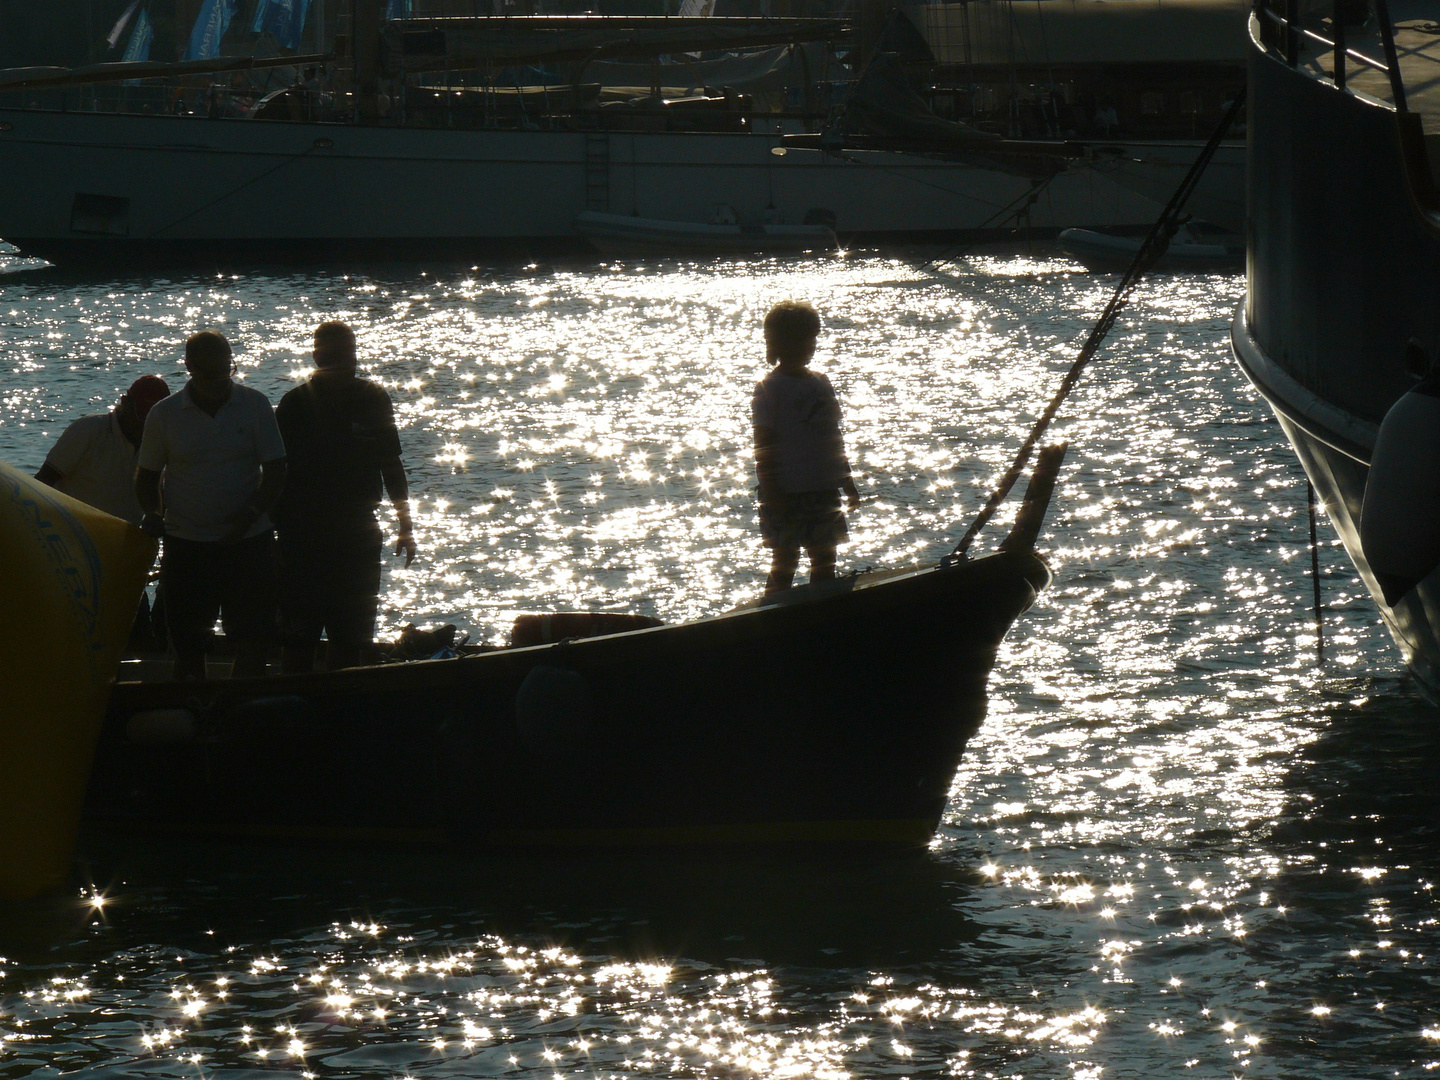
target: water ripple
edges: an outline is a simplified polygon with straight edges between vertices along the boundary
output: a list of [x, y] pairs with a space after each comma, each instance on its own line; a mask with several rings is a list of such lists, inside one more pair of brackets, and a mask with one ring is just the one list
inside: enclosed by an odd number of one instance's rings
[[[1055, 428], [1073, 447], [1042, 541], [1056, 580], [1006, 642], [992, 684], [990, 716], [962, 765], [937, 843], [922, 858], [490, 861], [450, 853], [254, 851], [92, 838], [82, 897], [0, 917], [0, 1075], [188, 1076], [861, 1076], [1274, 1077], [1428, 1075], [1440, 1062], [1440, 1008], [1434, 1004], [1439, 750], [1433, 712], [1415, 697], [1359, 583], [1328, 535], [1322, 555], [1330, 660], [1315, 669], [1303, 478], [1274, 423], [1229, 361], [1226, 329], [1242, 283], [1233, 276], [1183, 275], [1144, 286]], [[764, 369], [759, 318], [780, 297], [812, 298], [826, 319], [817, 364], [837, 385], [863, 499], [841, 567], [905, 564], [942, 554], [1001, 472], [1114, 285], [1038, 249], [977, 255], [935, 275], [902, 258], [861, 255], [825, 261], [645, 261], [527, 267], [86, 279], [0, 255], [0, 455], [32, 471], [65, 422], [106, 405], [140, 372], [176, 373], [184, 336], [209, 324], [233, 337], [246, 382], [276, 397], [305, 374], [310, 328], [336, 316], [357, 326], [366, 370], [395, 397], [424, 558], [386, 571], [383, 626], [449, 620], [496, 642], [519, 611], [579, 607], [645, 611], [673, 621], [711, 613], [755, 595], [766, 563], [754, 523], [747, 396]]]

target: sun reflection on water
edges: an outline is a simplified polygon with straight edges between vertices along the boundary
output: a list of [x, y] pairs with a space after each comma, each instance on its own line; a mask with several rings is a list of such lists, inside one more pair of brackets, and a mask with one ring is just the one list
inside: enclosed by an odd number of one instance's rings
[[[1322, 552], [1331, 661], [1314, 669], [1303, 480], [1277, 429], [1227, 359], [1225, 334], [1240, 284], [1235, 277], [1177, 276], [1144, 287], [1053, 430], [1073, 446], [1041, 544], [1056, 578], [1000, 650], [987, 721], [966, 754], [918, 888], [887, 887], [858, 913], [844, 906], [877, 884], [867, 869], [813, 895], [802, 914], [779, 910], [817, 871], [805, 866], [759, 901], [737, 900], [710, 931], [665, 950], [613, 939], [596, 912], [565, 910], [509, 934], [489, 930], [489, 899], [463, 914], [409, 899], [423, 874], [388, 884], [390, 916], [300, 918], [244, 934], [240, 912], [287, 910], [268, 888], [268, 864], [252, 871], [218, 928], [214, 887], [197, 874], [156, 900], [143, 885], [87, 887], [72, 906], [90, 921], [80, 944], [0, 962], [0, 1076], [91, 1069], [97, 1075], [499, 1076], [1074, 1077], [1361, 1075], [1427, 1075], [1437, 1066], [1440, 1014], [1433, 1005], [1439, 800], [1433, 715], [1416, 703], [1350, 567], [1330, 544]], [[862, 497], [841, 567], [898, 565], [943, 554], [1003, 469], [1114, 285], [1039, 251], [978, 254], [930, 275], [904, 259], [854, 254], [842, 261], [666, 262], [424, 272], [156, 277], [105, 283], [27, 272], [0, 276], [0, 455], [33, 472], [65, 421], [108, 406], [140, 372], [176, 373], [183, 337], [199, 325], [218, 325], [235, 341], [244, 381], [276, 398], [305, 375], [313, 324], [337, 316], [357, 325], [366, 369], [396, 400], [423, 558], [386, 569], [384, 628], [446, 620], [496, 642], [518, 612], [578, 608], [643, 611], [673, 621], [709, 614], [753, 597], [767, 561], [755, 530], [747, 398], [764, 369], [759, 318], [776, 298], [813, 298], [826, 320], [817, 363], [838, 387]], [[644, 880], [618, 904], [647, 929], [706, 900]], [[890, 942], [876, 960], [854, 958], [876, 939]], [[798, 959], [786, 950], [807, 933], [817, 938]], [[765, 877], [748, 864], [719, 880]]]
[[[103, 1060], [125, 1047], [136, 1060], [236, 1069], [284, 1059], [353, 1076], [403, 1066], [411, 1075], [539, 1074], [609, 1076], [639, 1073], [845, 1078], [922, 1065], [943, 1047], [952, 1075], [965, 1076], [987, 1042], [1043, 1044], [1066, 1050], [1087, 1049], [1102, 1033], [1109, 1018], [1094, 1006], [1057, 1014], [1033, 1006], [1016, 1008], [979, 1001], [968, 989], [872, 976], [862, 990], [833, 995], [832, 1016], [819, 1023], [790, 1000], [793, 988], [763, 967], [722, 970], [694, 962], [641, 963], [598, 960], [555, 947], [535, 949], [489, 936], [432, 954], [406, 946], [386, 926], [335, 925], [315, 954], [245, 961], [234, 957], [228, 975], [175, 974], [166, 1005], [151, 1010], [139, 1033], [71, 1042], [62, 1015], [77, 1021], [127, 1006], [120, 987], [100, 992], [64, 977], [25, 999], [32, 1015], [12, 1022], [46, 1021], [46, 1035], [5, 1034], [11, 1042], [50, 1043], [70, 1065]], [[15, 1046], [11, 1053], [45, 1054], [46, 1046]]]

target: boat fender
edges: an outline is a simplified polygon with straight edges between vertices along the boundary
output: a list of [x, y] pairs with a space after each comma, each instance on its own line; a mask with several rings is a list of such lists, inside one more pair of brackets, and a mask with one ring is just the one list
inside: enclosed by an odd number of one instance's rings
[[182, 744], [194, 741], [197, 729], [197, 717], [189, 709], [175, 708], [140, 711], [134, 714], [127, 720], [125, 727], [127, 739], [133, 743], [148, 745]]
[[591, 724], [594, 712], [591, 690], [585, 676], [572, 669], [551, 664], [540, 664], [528, 671], [518, 690], [515, 701], [517, 732], [522, 743], [533, 750], [554, 750], [564, 748], [585, 735]]
[[1382, 590], [1386, 604], [1393, 605], [1440, 564], [1440, 384], [1432, 376], [1396, 401], [1383, 419], [1372, 455], [1364, 492], [1360, 523], [1361, 549]]

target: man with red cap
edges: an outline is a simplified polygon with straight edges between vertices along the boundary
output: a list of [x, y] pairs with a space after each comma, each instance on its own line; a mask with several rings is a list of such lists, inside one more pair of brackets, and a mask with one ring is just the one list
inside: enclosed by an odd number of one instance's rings
[[[152, 406], [170, 394], [166, 381], [152, 374], [135, 379], [111, 412], [81, 417], [70, 424], [53, 446], [35, 478], [80, 501], [139, 526], [145, 514], [135, 496], [134, 483], [138, 452], [146, 418]], [[158, 601], [153, 614], [147, 598], [142, 596], [131, 640], [136, 648], [158, 631], [160, 620]]]
[[144, 514], [133, 492], [136, 460], [147, 414], [152, 406], [170, 394], [166, 381], [151, 374], [135, 379], [111, 412], [81, 417], [70, 424], [55, 443], [35, 479], [94, 507], [138, 525]]

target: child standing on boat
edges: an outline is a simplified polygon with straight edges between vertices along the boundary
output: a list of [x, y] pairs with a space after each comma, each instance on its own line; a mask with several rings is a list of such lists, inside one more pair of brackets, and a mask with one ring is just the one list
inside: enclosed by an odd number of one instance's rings
[[756, 385], [751, 403], [762, 539], [773, 554], [765, 591], [767, 595], [790, 588], [803, 547], [810, 559], [812, 582], [834, 578], [837, 545], [849, 536], [840, 498], [843, 490], [852, 511], [860, 501], [843, 445], [838, 398], [825, 375], [809, 370], [821, 324], [816, 310], [807, 302], [785, 301], [774, 306], [763, 320], [767, 357], [774, 369]]

